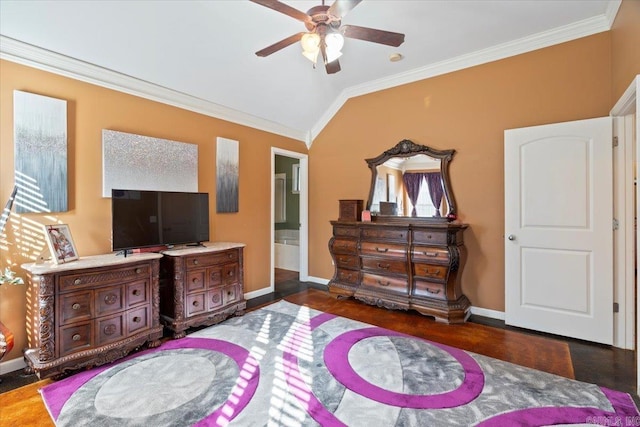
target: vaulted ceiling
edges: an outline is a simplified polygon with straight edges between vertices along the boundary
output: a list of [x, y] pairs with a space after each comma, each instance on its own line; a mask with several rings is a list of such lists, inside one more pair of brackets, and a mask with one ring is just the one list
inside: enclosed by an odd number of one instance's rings
[[[33, 1], [1, 0], [0, 5], [0, 58], [22, 63], [238, 123], [247, 125], [311, 143], [330, 119], [349, 98], [609, 30], [621, 0], [365, 0], [343, 17], [342, 25], [354, 25], [404, 33], [406, 41], [398, 48], [347, 37], [340, 58], [341, 72], [328, 75], [321, 63], [316, 66], [302, 56], [300, 43], [295, 43], [266, 57], [258, 57], [254, 53], [291, 35], [306, 30], [303, 23], [289, 16], [247, 0], [159, 1], [143, 0], [116, 1], [110, 0]], [[322, 1], [282, 1], [304, 13]], [[392, 62], [389, 55], [400, 53], [404, 60]]]

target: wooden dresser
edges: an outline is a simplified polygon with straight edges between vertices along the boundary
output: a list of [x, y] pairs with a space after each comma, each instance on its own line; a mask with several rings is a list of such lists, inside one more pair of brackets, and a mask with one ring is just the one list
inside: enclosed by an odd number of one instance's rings
[[51, 263], [21, 265], [28, 272], [27, 307], [27, 326], [28, 348], [24, 354], [27, 365], [41, 378], [59, 376], [67, 372], [82, 368], [101, 365], [118, 359], [146, 343], [151, 347], [159, 345], [163, 330], [159, 320], [159, 298], [158, 287], [160, 254], [139, 254], [126, 257], [110, 254], [86, 257], [69, 263], [58, 265]]
[[332, 221], [333, 235], [328, 245], [335, 265], [334, 275], [329, 284], [330, 293], [338, 298], [353, 297], [366, 303], [392, 309], [414, 309], [425, 315], [434, 316], [437, 321], [449, 323], [463, 323], [470, 314], [470, 302], [461, 289], [462, 270], [466, 259], [466, 251], [463, 241], [463, 231], [467, 228], [467, 224], [451, 223], [430, 223], [424, 220], [418, 223], [392, 224], [373, 222], [354, 222]]
[[218, 323], [233, 315], [243, 315], [246, 307], [244, 296], [243, 243], [212, 242], [199, 247], [162, 251], [164, 256], [161, 261], [161, 279], [160, 283], [161, 303], [161, 322], [172, 331], [175, 338], [184, 337], [188, 328]]

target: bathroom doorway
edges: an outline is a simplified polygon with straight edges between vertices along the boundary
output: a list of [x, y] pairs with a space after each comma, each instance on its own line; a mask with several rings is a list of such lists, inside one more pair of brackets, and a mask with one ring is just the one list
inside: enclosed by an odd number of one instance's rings
[[270, 286], [273, 292], [278, 292], [287, 288], [298, 286], [299, 282], [307, 279], [307, 255], [308, 251], [307, 240], [307, 155], [276, 148], [272, 148], [272, 208], [271, 259], [271, 282]]

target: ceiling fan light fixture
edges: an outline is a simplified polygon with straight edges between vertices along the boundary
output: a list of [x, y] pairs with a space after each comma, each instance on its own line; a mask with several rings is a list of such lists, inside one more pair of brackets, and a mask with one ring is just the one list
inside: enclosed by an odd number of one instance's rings
[[315, 64], [317, 61], [318, 54], [320, 50], [320, 36], [315, 33], [305, 33], [302, 37], [300, 42], [303, 50], [302, 54], [308, 59]]
[[319, 49], [314, 52], [311, 52], [303, 51], [302, 54], [304, 56], [311, 61], [314, 65], [317, 63], [317, 59], [319, 54]]

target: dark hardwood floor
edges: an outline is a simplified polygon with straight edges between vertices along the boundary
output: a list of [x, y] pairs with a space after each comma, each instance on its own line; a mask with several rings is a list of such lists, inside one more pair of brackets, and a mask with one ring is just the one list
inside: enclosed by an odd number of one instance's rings
[[[640, 400], [636, 393], [636, 352], [504, 326], [504, 322], [472, 315], [468, 323], [460, 325], [445, 325], [415, 312], [393, 311], [367, 305], [355, 300], [337, 300], [328, 295], [326, 286], [308, 282], [299, 282], [297, 272], [278, 271], [275, 292], [247, 301], [247, 309], [251, 310], [281, 299], [313, 308], [450, 345], [466, 350], [582, 381], [596, 384], [629, 393], [640, 407]], [[37, 381], [36, 375], [24, 375], [21, 370], [0, 376], [0, 406], [2, 425], [33, 425], [52, 426], [51, 422], [37, 390], [52, 380]], [[11, 418], [4, 417], [11, 413]]]

